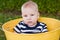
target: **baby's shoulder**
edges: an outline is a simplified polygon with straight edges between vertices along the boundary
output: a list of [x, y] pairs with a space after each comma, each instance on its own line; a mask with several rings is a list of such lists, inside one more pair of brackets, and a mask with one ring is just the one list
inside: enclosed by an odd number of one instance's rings
[[45, 23], [41, 22], [39, 22], [39, 26], [38, 24], [37, 28], [47, 28], [47, 25]]
[[39, 25], [45, 26], [46, 24], [47, 23], [39, 22]]
[[17, 24], [23, 25], [24, 23], [25, 22], [21, 21]]
[[15, 26], [21, 27], [25, 27], [25, 25], [23, 21], [21, 21]]

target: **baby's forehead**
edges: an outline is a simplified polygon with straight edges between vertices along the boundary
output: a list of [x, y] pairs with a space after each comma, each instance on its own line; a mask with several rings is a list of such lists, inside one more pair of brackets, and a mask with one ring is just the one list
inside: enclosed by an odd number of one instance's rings
[[23, 7], [25, 8], [21, 11], [34, 11], [34, 12], [39, 10], [36, 10], [38, 9], [33, 6], [28, 5], [30, 6], [26, 7]]
[[24, 8], [23, 12], [24, 11], [26, 11], [35, 12], [36, 10], [36, 9], [29, 7], [28, 8]]
[[29, 14], [33, 13], [37, 13], [37, 11], [35, 9], [31, 8], [25, 8], [22, 13], [29, 13], [27, 14], [31, 13]]

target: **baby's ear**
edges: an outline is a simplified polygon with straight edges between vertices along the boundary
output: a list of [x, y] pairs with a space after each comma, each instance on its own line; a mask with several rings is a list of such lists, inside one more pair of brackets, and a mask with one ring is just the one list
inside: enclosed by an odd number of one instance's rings
[[20, 15], [23, 17], [23, 14]]

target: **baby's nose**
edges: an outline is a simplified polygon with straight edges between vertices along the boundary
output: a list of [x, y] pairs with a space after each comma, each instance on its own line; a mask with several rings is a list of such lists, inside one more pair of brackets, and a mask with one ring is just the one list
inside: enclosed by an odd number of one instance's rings
[[29, 20], [31, 20], [31, 17], [26, 18]]

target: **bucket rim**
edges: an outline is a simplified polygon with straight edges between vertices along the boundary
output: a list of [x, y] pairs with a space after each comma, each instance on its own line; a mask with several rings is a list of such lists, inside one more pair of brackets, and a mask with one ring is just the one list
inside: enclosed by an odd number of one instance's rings
[[[38, 33], [36, 34], [41, 34], [50, 33], [60, 29], [60, 27], [59, 27], [55, 29], [44, 33]], [[11, 20], [7, 22], [2, 25], [2, 28], [4, 32], [6, 31], [10, 33], [14, 33], [9, 31], [8, 31], [4, 29], [4, 25], [5, 25], [9, 22], [14, 20]], [[52, 19], [56, 20], [60, 22], [59, 20], [52, 18], [48, 18], [51, 19]], [[13, 19], [16, 20], [21, 19], [23, 18], [19, 18], [17, 19]], [[49, 17], [40, 17], [43, 18], [47, 18]], [[13, 34], [17, 34], [19, 33], [15, 33]], [[24, 32], [24, 34], [25, 34], [25, 33]]]

